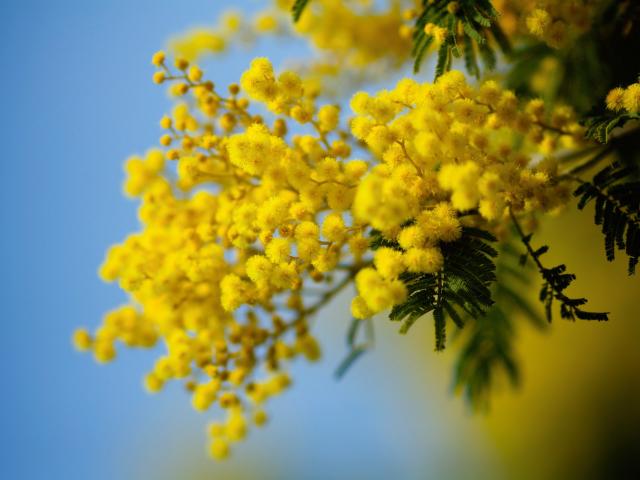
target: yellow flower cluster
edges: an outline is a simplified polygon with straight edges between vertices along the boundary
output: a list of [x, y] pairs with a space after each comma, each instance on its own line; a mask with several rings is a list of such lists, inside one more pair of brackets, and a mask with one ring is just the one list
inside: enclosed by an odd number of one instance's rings
[[[216, 25], [212, 27], [201, 27], [190, 30], [180, 35], [174, 36], [169, 42], [170, 49], [176, 55], [189, 61], [196, 61], [207, 54], [219, 54], [239, 44], [252, 44], [259, 36], [274, 35], [281, 35], [285, 33], [289, 24], [289, 18], [284, 16], [278, 9], [276, 4], [272, 7], [261, 11], [248, 20], [241, 12], [234, 10], [227, 10], [220, 17]], [[274, 2], [279, 5], [284, 2]]]
[[[331, 270], [351, 280], [356, 271], [337, 264], [347, 256], [355, 266], [368, 246], [360, 228], [349, 225], [348, 220], [357, 182], [367, 171], [365, 161], [345, 161], [352, 151], [339, 124], [339, 110], [334, 104], [317, 107], [295, 72], [284, 72], [276, 77], [268, 59], [255, 59], [238, 85], [230, 85], [227, 98], [218, 93], [212, 83], [202, 80], [202, 70], [183, 59], [176, 61], [177, 74], [167, 64], [161, 51], [152, 58], [158, 69], [153, 79], [158, 83], [172, 82], [171, 92], [179, 99], [171, 115], [162, 118], [160, 125], [165, 131], [159, 142], [166, 150], [152, 150], [143, 158], [133, 157], [126, 162], [125, 193], [141, 199], [139, 217], [144, 229], [111, 248], [99, 273], [105, 281], [115, 281], [131, 295], [132, 304], [107, 315], [102, 326], [94, 333], [79, 329], [73, 339], [79, 350], [91, 350], [99, 362], [114, 360], [118, 341], [130, 347], [152, 347], [160, 338], [167, 349], [144, 380], [148, 391], [157, 392], [170, 380], [184, 381], [196, 410], [204, 411], [215, 405], [227, 410], [227, 422], [211, 426], [211, 454], [218, 459], [228, 455], [229, 443], [243, 439], [251, 421], [260, 426], [267, 420], [262, 404], [290, 384], [285, 365], [299, 355], [313, 361], [320, 357], [320, 348], [308, 330], [307, 319], [336, 293], [330, 288], [315, 302], [300, 295], [305, 283], [331, 283]], [[283, 117], [275, 118], [271, 125], [249, 112], [250, 100], [239, 95], [241, 90]], [[288, 121], [312, 127], [312, 133], [287, 137]]]
[[528, 32], [544, 41], [552, 47], [559, 48], [591, 27], [594, 16], [605, 2], [601, 0], [554, 0], [534, 1], [525, 0], [520, 2], [508, 2], [512, 3], [521, 3], [524, 11], [528, 12], [525, 21]]
[[[423, 2], [414, 0], [390, 0], [386, 2], [374, 2], [370, 0], [311, 0], [297, 23], [291, 24], [291, 9], [295, 0], [271, 0], [266, 8], [251, 17], [232, 10], [225, 12], [214, 27], [191, 30], [171, 40], [170, 47], [173, 53], [189, 60], [197, 60], [205, 55], [219, 53], [238, 44], [252, 43], [264, 36], [301, 37], [318, 53], [298, 62], [295, 70], [304, 74], [309, 92], [311, 81], [315, 84], [314, 90], [345, 92], [350, 84], [357, 84], [365, 71], [377, 77], [389, 74], [404, 67], [411, 56], [415, 19], [424, 7]], [[588, 30], [610, 0], [491, 0], [500, 15], [497, 19], [504, 31], [512, 41], [533, 35], [556, 49], [568, 45]], [[450, 30], [444, 26], [428, 23], [424, 28], [425, 33], [435, 39], [428, 51], [434, 52], [449, 35], [455, 36], [458, 42], [462, 41], [463, 22], [458, 22], [458, 26]], [[459, 2], [451, 1], [447, 3], [447, 11], [452, 14], [459, 10]], [[544, 84], [547, 79], [542, 72], [539, 77]]]
[[403, 24], [400, 6], [402, 2], [392, 1], [388, 8], [382, 10], [368, 1], [358, 0], [315, 0], [304, 13], [292, 32], [289, 28], [291, 12], [294, 0], [272, 0], [272, 5], [254, 15], [252, 21], [248, 22], [241, 13], [231, 10], [224, 12], [215, 28], [203, 29], [196, 29], [174, 38], [171, 42], [172, 51], [192, 61], [204, 54], [220, 52], [233, 43], [254, 41], [258, 37], [268, 35], [291, 35], [295, 33], [306, 37], [313, 46], [329, 53], [354, 66], [362, 66], [387, 56], [401, 56], [396, 60], [402, 60], [408, 58], [408, 37], [400, 34]]
[[425, 26], [424, 31], [426, 34], [433, 37], [436, 45], [441, 45], [449, 34], [449, 32], [446, 28], [438, 26], [432, 23], [427, 23]]
[[[372, 67], [378, 76], [391, 69], [399, 69], [410, 56], [412, 27], [408, 23], [401, 7], [416, 4], [411, 0], [394, 0], [384, 7], [368, 0], [312, 0], [295, 26], [291, 22], [291, 9], [295, 0], [271, 0], [271, 5], [255, 14], [252, 19], [247, 20], [243, 14], [232, 10], [224, 12], [214, 27], [191, 30], [173, 38], [170, 43], [170, 49], [177, 56], [194, 62], [206, 55], [217, 54], [239, 44], [250, 44], [263, 37], [270, 36], [303, 38], [309, 43], [309, 47], [320, 52], [309, 60], [300, 61], [296, 67], [298, 72], [305, 72], [307, 93], [321, 88], [326, 94], [330, 89], [344, 91], [346, 71], [360, 76], [364, 67]], [[341, 81], [331, 83], [338, 76]], [[311, 82], [317, 85], [312, 89]]]
[[[394, 89], [371, 95], [360, 91], [350, 101], [354, 114], [346, 131], [337, 105], [318, 105], [316, 96], [293, 71], [276, 74], [269, 60], [259, 57], [224, 96], [198, 67], [181, 58], [170, 68], [162, 51], [153, 56], [156, 83], [169, 82], [177, 103], [171, 114], [160, 119], [162, 149], [151, 150], [144, 158], [132, 157], [126, 164], [125, 193], [140, 198], [139, 218], [143, 229], [110, 249], [99, 273], [105, 281], [116, 281], [131, 296], [131, 304], [108, 314], [94, 333], [79, 329], [73, 339], [79, 350], [91, 350], [100, 363], [115, 359], [117, 342], [132, 347], [152, 347], [160, 340], [165, 350], [145, 379], [146, 390], [157, 393], [169, 381], [183, 381], [197, 411], [207, 411], [215, 405], [228, 413], [224, 422], [211, 424], [211, 454], [218, 459], [228, 455], [231, 443], [244, 439], [250, 425], [265, 424], [264, 402], [288, 387], [287, 363], [300, 356], [312, 361], [320, 357], [320, 347], [309, 331], [308, 320], [340, 290], [355, 283], [358, 293], [351, 305], [353, 316], [364, 319], [402, 302], [408, 293], [399, 276], [404, 272], [437, 273], [443, 266], [442, 244], [459, 239], [464, 221], [494, 230], [504, 224], [507, 206], [517, 213], [552, 210], [566, 203], [567, 190], [556, 178], [556, 165], [550, 155], [560, 147], [573, 145], [582, 134], [569, 109], [548, 110], [540, 99], [521, 105], [516, 96], [491, 80], [473, 88], [459, 71], [444, 75], [434, 84], [402, 79]], [[400, 247], [372, 250], [369, 241], [372, 228]], [[267, 109], [269, 120], [252, 112], [252, 101]], [[353, 147], [364, 153], [365, 160], [352, 158]], [[325, 288], [314, 298], [313, 283]]]
[[[352, 107], [358, 115], [351, 124], [353, 134], [364, 142], [383, 162], [363, 183], [356, 199], [355, 214], [381, 230], [393, 229], [419, 215], [422, 201], [433, 202], [448, 198], [455, 210], [464, 211], [479, 208], [482, 216], [488, 220], [500, 219], [505, 202], [518, 210], [553, 209], [558, 195], [549, 178], [553, 165], [549, 160], [533, 166], [530, 156], [538, 154], [548, 155], [561, 146], [569, 147], [580, 141], [583, 132], [568, 108], [561, 107], [549, 113], [541, 100], [531, 100], [522, 107], [513, 92], [502, 90], [494, 81], [488, 81], [476, 88], [469, 86], [460, 72], [454, 71], [444, 75], [434, 84], [419, 84], [409, 79], [402, 80], [393, 91], [383, 91], [373, 98], [366, 94], [357, 94], [352, 101]], [[383, 203], [389, 198], [388, 209], [367, 205], [365, 189], [369, 184], [372, 191], [379, 191], [376, 203]], [[517, 150], [513, 148], [515, 137], [522, 141]]]
[[[554, 181], [555, 162], [550, 158], [536, 164], [531, 156], [550, 153], [561, 145], [570, 146], [581, 139], [583, 129], [576, 123], [570, 110], [561, 107], [549, 113], [541, 100], [531, 100], [521, 109], [514, 93], [502, 90], [494, 81], [488, 81], [477, 88], [469, 86], [460, 72], [452, 71], [439, 78], [435, 84], [420, 84], [410, 79], [401, 80], [394, 90], [381, 92], [374, 96], [358, 92], [350, 103], [357, 115], [351, 122], [352, 134], [359, 139], [382, 161], [359, 185], [352, 210], [356, 220], [381, 231], [386, 238], [399, 244], [403, 250], [378, 249], [374, 258], [374, 267], [361, 270], [356, 279], [359, 296], [352, 302], [352, 313], [358, 318], [365, 318], [403, 301], [406, 293], [398, 278], [404, 271], [434, 273], [442, 267], [442, 255], [438, 247], [440, 243], [456, 240], [462, 231], [458, 213], [477, 211], [484, 223], [504, 220], [507, 206], [517, 212], [549, 211], [563, 205], [569, 197], [567, 187]], [[513, 149], [514, 139], [519, 139], [520, 149]]]
[[81, 328], [74, 333], [73, 342], [77, 349], [81, 351], [92, 351], [96, 360], [100, 363], [105, 363], [114, 359], [116, 355], [115, 344], [117, 340], [129, 347], [151, 348], [157, 343], [158, 334], [150, 318], [139, 313], [133, 306], [127, 305], [112, 311], [105, 315], [103, 325], [96, 331], [94, 337], [87, 331]]
[[618, 87], [611, 90], [606, 97], [606, 105], [608, 109], [616, 112], [625, 111], [631, 114], [636, 114], [640, 113], [640, 82], [637, 82], [625, 88]]
[[[309, 39], [312, 45], [339, 58], [341, 63], [357, 68], [382, 59], [391, 60], [394, 64], [398, 65], [408, 58], [411, 46], [410, 36], [401, 33], [406, 31], [399, 1], [390, 2], [385, 10], [376, 9], [371, 2], [363, 2], [359, 0], [313, 0], [295, 27], [296, 31]], [[281, 2], [285, 7], [285, 13], [289, 13], [291, 2]]]

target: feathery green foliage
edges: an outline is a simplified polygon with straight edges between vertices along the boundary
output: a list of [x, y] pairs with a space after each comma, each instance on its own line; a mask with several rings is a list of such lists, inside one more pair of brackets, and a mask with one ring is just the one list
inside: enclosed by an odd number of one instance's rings
[[581, 122], [587, 129], [585, 134], [586, 138], [592, 139], [604, 144], [608, 143], [610, 139], [610, 132], [614, 129], [623, 127], [628, 121], [635, 120], [640, 120], [640, 115], [623, 112], [613, 112], [609, 111], [599, 115], [590, 116], [586, 118]]
[[519, 264], [519, 253], [511, 243], [506, 243], [500, 246], [496, 267], [497, 279], [493, 286], [493, 297], [496, 303], [490, 308], [486, 315], [473, 319], [468, 319], [465, 327], [467, 332], [456, 362], [454, 380], [454, 387], [462, 390], [469, 403], [477, 407], [488, 407], [490, 391], [502, 371], [513, 387], [519, 383], [519, 370], [513, 347], [516, 330], [516, 320], [523, 318], [527, 319], [538, 328], [542, 328], [546, 325], [536, 310], [520, 292], [526, 290], [530, 284], [530, 269], [523, 269]]
[[[374, 341], [373, 319], [368, 319], [362, 320], [353, 318], [349, 327], [346, 340], [348, 351], [346, 356], [335, 370], [334, 374], [337, 379], [341, 379], [346, 373], [361, 356], [373, 347]], [[359, 332], [364, 329], [364, 339], [358, 341]]]
[[613, 261], [616, 248], [626, 252], [629, 258], [628, 275], [634, 274], [640, 252], [640, 181], [625, 181], [637, 172], [633, 166], [625, 166], [616, 162], [607, 166], [595, 175], [591, 182], [580, 181], [581, 185], [574, 191], [574, 196], [579, 197], [578, 207], [581, 211], [591, 200], [595, 200], [595, 224], [600, 226], [605, 239], [605, 252], [607, 260]]
[[511, 384], [515, 386], [519, 381], [519, 370], [514, 355], [512, 345], [514, 338], [514, 328], [510, 315], [497, 303], [489, 311], [485, 316], [475, 319], [469, 327], [470, 331], [469, 337], [459, 353], [455, 366], [454, 375], [454, 384], [456, 388], [462, 389], [467, 400], [472, 405], [486, 407], [488, 403], [488, 396], [497, 376], [501, 370], [505, 372]]
[[535, 250], [531, 244], [532, 233], [525, 235], [515, 216], [511, 211], [511, 217], [523, 244], [526, 248], [526, 253], [522, 255], [522, 262], [523, 266], [530, 256], [543, 279], [543, 284], [539, 295], [540, 301], [544, 303], [547, 321], [552, 322], [553, 301], [557, 300], [560, 304], [560, 313], [562, 318], [570, 320], [593, 320], [604, 321], [608, 320], [608, 312], [591, 312], [579, 308], [588, 302], [586, 298], [570, 298], [564, 292], [576, 278], [574, 274], [566, 273], [566, 266], [562, 264], [548, 268], [541, 263], [540, 257], [550, 249], [545, 245]]
[[441, 245], [445, 264], [441, 271], [435, 274], [417, 274], [406, 272], [399, 278], [407, 285], [408, 297], [405, 302], [393, 308], [390, 314], [391, 321], [403, 321], [400, 333], [406, 333], [416, 320], [428, 313], [433, 312], [435, 327], [435, 350], [444, 350], [446, 335], [446, 317], [450, 318], [459, 328], [465, 324], [463, 318], [465, 314], [475, 318], [482, 317], [493, 303], [490, 287], [495, 280], [495, 265], [493, 260], [498, 252], [488, 243], [496, 241], [492, 235], [480, 229], [465, 227], [459, 240]]
[[297, 22], [300, 18], [304, 10], [308, 4], [310, 0], [296, 0], [293, 6], [292, 7], [292, 15], [294, 22]]
[[[425, 54], [434, 41], [433, 37], [425, 33], [424, 29], [427, 24], [433, 24], [448, 30], [448, 34], [439, 49], [435, 74], [436, 78], [451, 69], [453, 58], [463, 57], [467, 71], [475, 77], [479, 77], [481, 72], [478, 63], [478, 54], [486, 69], [494, 69], [496, 62], [496, 57], [492, 43], [496, 44], [504, 53], [508, 53], [511, 49], [509, 42], [496, 21], [498, 14], [490, 0], [462, 0], [457, 3], [457, 8], [452, 11], [448, 8], [451, 2], [447, 0], [423, 0], [423, 12], [417, 17], [413, 37], [414, 72], [418, 72]], [[463, 33], [458, 38], [458, 28], [460, 24]]]

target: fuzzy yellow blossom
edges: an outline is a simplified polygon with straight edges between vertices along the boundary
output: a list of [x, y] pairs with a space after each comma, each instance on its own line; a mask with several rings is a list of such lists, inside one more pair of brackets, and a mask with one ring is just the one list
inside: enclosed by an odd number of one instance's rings
[[625, 109], [630, 113], [635, 114], [640, 112], [640, 83], [635, 83], [626, 88], [623, 99], [623, 104]]
[[157, 84], [161, 84], [165, 81], [166, 77], [166, 73], [162, 71], [157, 71], [159, 72], [155, 72], [153, 76], [153, 82]]
[[188, 79], [193, 82], [197, 83], [201, 80], [203, 76], [203, 72], [202, 71], [197, 65], [192, 65], [188, 73]]
[[350, 310], [353, 317], [357, 319], [366, 319], [371, 317], [375, 313], [371, 311], [363, 297], [357, 296], [352, 299]]
[[210, 382], [198, 385], [195, 390], [192, 397], [192, 404], [194, 408], [199, 411], [203, 411], [208, 409], [215, 399], [219, 388], [219, 382], [211, 381]]
[[255, 27], [258, 32], [270, 32], [276, 30], [278, 24], [277, 20], [274, 16], [267, 13], [264, 13], [257, 16], [255, 20]]
[[268, 158], [286, 154], [286, 147], [281, 138], [270, 134], [268, 130], [264, 125], [258, 124], [253, 124], [248, 128], [246, 132], [232, 136], [229, 140], [228, 150], [230, 162], [239, 167], [246, 172], [255, 175], [260, 174], [266, 169]]
[[327, 216], [323, 222], [322, 227], [322, 233], [325, 238], [332, 242], [340, 242], [344, 240], [347, 233], [345, 225], [341, 215], [337, 214], [332, 214]]
[[443, 166], [438, 175], [438, 179], [440, 186], [446, 190], [450, 190], [453, 192], [451, 198], [452, 204], [457, 210], [464, 211], [476, 207], [479, 200], [479, 194], [477, 186], [479, 177], [480, 169], [476, 163], [467, 161], [464, 165], [458, 165], [450, 164]]
[[611, 90], [608, 94], [606, 98], [606, 105], [608, 109], [615, 111], [619, 111], [624, 109], [624, 101], [625, 89], [618, 87]]
[[546, 42], [550, 47], [559, 48], [589, 29], [598, 11], [598, 2], [588, 2], [557, 0], [546, 0], [542, 2], [530, 2], [526, 0], [510, 2], [516, 10], [521, 9], [521, 13], [525, 15], [525, 24], [527, 32]]
[[435, 247], [429, 247], [427, 248], [411, 248], [404, 254], [403, 259], [405, 265], [408, 271], [415, 273], [435, 273], [441, 269], [444, 263], [444, 259], [439, 249]]
[[230, 274], [225, 276], [220, 283], [221, 295], [221, 306], [227, 311], [232, 311], [236, 309], [246, 301], [247, 297], [246, 293], [247, 285], [240, 277], [234, 274]]
[[321, 356], [321, 352], [320, 347], [316, 339], [310, 335], [304, 335], [297, 338], [295, 347], [297, 351], [303, 355], [307, 360], [313, 362], [319, 360]]
[[263, 426], [267, 423], [268, 419], [268, 417], [267, 413], [263, 410], [257, 410], [254, 414], [253, 419], [254, 423], [258, 426]]
[[404, 269], [402, 252], [387, 247], [383, 247], [376, 250], [374, 257], [374, 262], [376, 269], [384, 278], [391, 279], [397, 278], [401, 274]]
[[349, 250], [355, 259], [359, 261], [366, 252], [369, 246], [369, 242], [367, 238], [359, 235], [351, 237], [348, 241]]
[[625, 88], [618, 87], [609, 91], [605, 100], [606, 107], [610, 110], [618, 112], [623, 110], [630, 114], [636, 114], [640, 112], [640, 82], [629, 85], [629, 86]]
[[151, 394], [157, 393], [162, 390], [164, 384], [164, 380], [155, 373], [151, 372], [145, 376], [144, 381], [144, 386], [147, 391]]
[[409, 170], [398, 169], [392, 173], [380, 166], [375, 168], [371, 174], [364, 179], [358, 188], [354, 202], [354, 213], [359, 220], [369, 222], [374, 228], [385, 230], [399, 226], [416, 215], [419, 207], [419, 200], [410, 194], [413, 186], [419, 187], [419, 178]]
[[267, 282], [269, 279], [273, 271], [273, 265], [265, 256], [256, 255], [251, 257], [247, 260], [246, 267], [247, 276], [256, 283]]
[[532, 11], [526, 19], [526, 23], [528, 28], [531, 33], [537, 36], [543, 36], [547, 30], [551, 23], [551, 17], [547, 11], [539, 8]]
[[391, 307], [404, 301], [407, 294], [406, 287], [401, 281], [397, 280], [386, 279], [374, 269], [370, 268], [365, 268], [358, 273], [355, 280], [357, 290], [372, 314], [383, 311]]
[[265, 58], [257, 58], [252, 61], [249, 71], [248, 69], [241, 77], [240, 85], [249, 95], [258, 100], [265, 101], [269, 101], [274, 99], [277, 93], [277, 89], [276, 80], [271, 62]]
[[359, 1], [339, 2], [335, 0], [315, 0], [312, 8], [307, 8], [293, 29], [285, 28], [290, 24], [291, 2], [287, 0], [271, 0], [271, 5], [253, 15], [253, 21], [246, 21], [241, 13], [231, 10], [223, 13], [217, 23], [211, 27], [194, 29], [173, 38], [170, 43], [170, 51], [190, 60], [197, 60], [204, 56], [219, 54], [234, 47], [252, 44], [261, 38], [274, 36], [296, 38], [304, 37], [315, 50], [328, 53], [322, 60], [312, 59], [305, 70], [307, 74], [306, 90], [316, 96], [319, 90], [335, 82], [335, 77], [345, 70], [355, 71], [366, 69], [373, 71], [381, 66], [396, 67], [410, 56], [411, 28], [406, 24], [399, 4], [392, 2], [387, 6]]
[[433, 24], [427, 24], [424, 29], [426, 34], [432, 36], [436, 43], [438, 45], [442, 44], [446, 39], [449, 34], [448, 28], [441, 27]]
[[192, 60], [198, 60], [203, 54], [219, 53], [225, 50], [227, 43], [223, 34], [218, 32], [200, 28], [191, 30], [182, 36], [173, 38], [170, 42], [170, 50], [175, 54], [185, 59]]
[[228, 443], [222, 439], [218, 438], [213, 440], [210, 447], [210, 451], [213, 458], [217, 460], [222, 460], [228, 457], [230, 449]]
[[358, 92], [351, 98], [350, 105], [351, 109], [356, 113], [360, 115], [368, 114], [368, 107], [370, 100], [370, 95], [366, 92]]
[[152, 64], [158, 67], [164, 64], [166, 57], [166, 55], [164, 51], [157, 51], [152, 57]]
[[339, 121], [339, 110], [337, 106], [331, 105], [327, 105], [320, 108], [318, 112], [318, 116], [319, 124], [323, 131], [330, 131], [334, 130], [337, 126]]
[[90, 349], [92, 344], [92, 339], [90, 333], [85, 329], [78, 329], [74, 332], [73, 339], [73, 343], [76, 349], [80, 351], [86, 351]]
[[273, 238], [268, 244], [265, 249], [266, 255], [269, 259], [269, 260], [275, 264], [279, 264], [284, 262], [289, 259], [290, 251], [290, 245], [288, 240], [284, 238]]
[[421, 247], [425, 244], [426, 240], [426, 236], [424, 232], [420, 226], [416, 225], [412, 225], [402, 229], [398, 235], [397, 239], [399, 244], [403, 249], [407, 250], [414, 247]]

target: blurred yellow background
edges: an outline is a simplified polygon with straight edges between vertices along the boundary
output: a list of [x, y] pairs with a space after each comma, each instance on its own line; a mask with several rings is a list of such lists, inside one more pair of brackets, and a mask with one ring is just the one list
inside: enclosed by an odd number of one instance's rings
[[546, 222], [537, 237], [538, 245], [543, 240], [551, 246], [548, 256], [549, 264], [566, 263], [569, 270], [577, 275], [577, 280], [571, 288], [574, 295], [588, 298], [591, 309], [611, 312], [609, 323], [555, 321], [544, 335], [524, 327], [518, 346], [523, 372], [523, 385], [519, 392], [498, 395], [494, 398], [492, 412], [484, 421], [489, 437], [495, 441], [510, 478], [534, 479], [545, 478], [640, 478], [640, 324], [637, 305], [640, 298], [640, 284], [637, 277], [627, 277], [625, 257], [609, 264], [604, 258], [602, 236], [592, 222], [592, 209], [581, 213], [570, 209], [560, 216]]

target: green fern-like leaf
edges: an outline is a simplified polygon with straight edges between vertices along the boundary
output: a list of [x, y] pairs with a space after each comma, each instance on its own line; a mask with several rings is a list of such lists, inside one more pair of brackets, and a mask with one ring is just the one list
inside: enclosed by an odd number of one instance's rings
[[496, 378], [501, 370], [505, 372], [512, 385], [518, 385], [520, 374], [512, 348], [514, 329], [508, 314], [501, 307], [496, 305], [485, 316], [475, 320], [468, 340], [462, 349], [456, 363], [454, 375], [455, 387], [462, 389], [467, 400], [474, 406], [486, 406], [488, 402], [488, 397]]
[[609, 141], [612, 130], [623, 127], [628, 122], [632, 120], [640, 120], [640, 115], [638, 114], [609, 112], [604, 114], [589, 117], [581, 122], [586, 128], [585, 134], [586, 138], [592, 139], [604, 144], [608, 143]]
[[631, 120], [640, 120], [640, 116], [636, 113], [615, 113], [611, 112], [610, 114], [599, 115], [594, 117], [590, 117], [583, 121], [583, 124], [587, 129], [585, 136], [598, 142], [603, 143], [609, 142], [610, 135], [612, 130], [623, 127], [628, 122]]
[[443, 269], [435, 274], [422, 274], [404, 273], [401, 278], [408, 288], [408, 297], [405, 302], [394, 307], [390, 314], [390, 320], [403, 322], [399, 332], [406, 333], [417, 320], [428, 313], [433, 312], [435, 326], [436, 350], [444, 350], [446, 337], [445, 319], [449, 318], [458, 326], [462, 328], [466, 314], [473, 318], [480, 318], [493, 303], [490, 288], [495, 279], [495, 266], [493, 258], [498, 254], [489, 243], [495, 241], [494, 237], [485, 231], [465, 226], [461, 238], [454, 242], [446, 243], [441, 246], [444, 259]]
[[614, 163], [607, 166], [595, 175], [591, 182], [582, 182], [573, 195], [579, 197], [578, 208], [582, 210], [590, 201], [595, 200], [595, 224], [601, 227], [605, 242], [605, 253], [608, 261], [614, 260], [616, 248], [625, 252], [629, 258], [629, 265], [628, 270], [630, 275], [634, 274], [640, 253], [640, 181], [630, 181], [629, 178], [636, 175], [637, 171], [633, 166], [625, 166], [618, 163]]
[[530, 283], [530, 269], [523, 269], [518, 265], [520, 256], [516, 248], [509, 242], [500, 246], [500, 251], [496, 264], [497, 279], [493, 286], [493, 297], [496, 302], [485, 315], [475, 319], [468, 319], [463, 336], [463, 343], [456, 362], [454, 378], [454, 387], [462, 390], [469, 403], [476, 407], [486, 407], [494, 384], [503, 372], [512, 386], [516, 386], [520, 379], [518, 364], [512, 347], [515, 340], [516, 328], [516, 319], [524, 318], [540, 329], [546, 325], [538, 312], [520, 292], [528, 290]]
[[[359, 358], [373, 347], [374, 339], [373, 324], [371, 320], [362, 320], [353, 318], [349, 327], [346, 340], [348, 350], [347, 354], [335, 370], [334, 375], [336, 379], [341, 379], [352, 367]], [[359, 332], [364, 329], [365, 333], [364, 340], [358, 340]]]
[[[481, 73], [478, 63], [478, 53], [486, 68], [491, 69], [495, 67], [496, 57], [494, 50], [494, 44], [505, 53], [509, 53], [511, 48], [508, 40], [496, 22], [498, 15], [490, 0], [464, 0], [457, 2], [457, 8], [453, 12], [448, 9], [450, 2], [446, 0], [423, 0], [423, 11], [417, 18], [413, 37], [414, 41], [413, 46], [414, 70], [417, 74], [427, 49], [433, 44], [433, 38], [425, 33], [424, 29], [427, 24], [433, 24], [448, 30], [449, 34], [439, 47], [435, 74], [436, 78], [451, 69], [454, 58], [463, 57], [468, 72], [475, 77], [479, 77]], [[462, 33], [458, 35], [460, 25]]]
[[608, 320], [608, 312], [594, 312], [583, 310], [581, 306], [587, 303], [587, 298], [570, 298], [564, 292], [576, 278], [574, 274], [565, 272], [567, 267], [563, 264], [548, 268], [542, 264], [540, 257], [548, 251], [548, 246], [543, 246], [535, 250], [531, 244], [532, 234], [525, 235], [515, 215], [511, 213], [512, 220], [522, 241], [526, 248], [523, 260], [532, 259], [542, 277], [543, 281], [539, 296], [540, 301], [544, 304], [547, 321], [552, 322], [553, 302], [558, 301], [560, 305], [560, 314], [563, 319], [572, 320], [593, 320], [604, 321]]
[[294, 22], [297, 22], [300, 18], [303, 12], [307, 6], [310, 0], [296, 0], [292, 8], [292, 15]]

